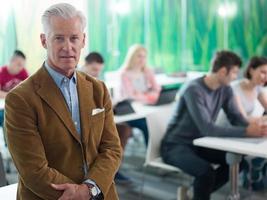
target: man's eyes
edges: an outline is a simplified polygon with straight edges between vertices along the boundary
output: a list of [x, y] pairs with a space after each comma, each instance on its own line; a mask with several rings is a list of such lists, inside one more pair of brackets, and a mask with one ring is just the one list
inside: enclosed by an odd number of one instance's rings
[[59, 41], [63, 41], [65, 39], [62, 37], [55, 37], [55, 40]]
[[[58, 41], [63, 41], [66, 39], [63, 37], [55, 37], [55, 40]], [[79, 37], [75, 36], [70, 38], [71, 41], [75, 41], [79, 40]]]
[[75, 36], [76, 37], [72, 37], [71, 40], [74, 41], [79, 40], [79, 37]]

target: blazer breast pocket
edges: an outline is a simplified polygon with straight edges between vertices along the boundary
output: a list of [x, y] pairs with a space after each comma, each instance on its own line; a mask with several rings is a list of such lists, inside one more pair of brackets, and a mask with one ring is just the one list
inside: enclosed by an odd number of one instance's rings
[[91, 136], [93, 137], [93, 140], [97, 140], [94, 142], [99, 143], [104, 127], [105, 119], [105, 112], [101, 112], [96, 114], [91, 117], [92, 123], [90, 123], [91, 125], [91, 134], [92, 132]]
[[99, 113], [98, 113], [94, 115], [92, 115], [91, 119], [93, 122], [97, 122], [99, 120], [103, 120], [105, 116], [105, 112], [104, 111]]

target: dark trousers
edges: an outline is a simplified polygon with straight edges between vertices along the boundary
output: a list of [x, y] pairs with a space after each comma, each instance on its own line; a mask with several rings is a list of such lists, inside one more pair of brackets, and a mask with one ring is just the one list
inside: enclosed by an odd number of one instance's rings
[[[204, 148], [196, 147], [192, 145], [162, 145], [161, 152], [164, 161], [169, 164], [173, 165], [179, 168], [186, 173], [194, 177], [195, 177], [193, 185], [194, 189], [194, 200], [209, 200], [211, 193], [218, 189], [222, 186], [228, 181], [229, 173], [229, 167], [226, 162], [226, 153], [222, 151], [213, 150]], [[215, 169], [211, 164], [219, 164], [219, 167]]]
[[143, 118], [141, 119], [140, 119], [129, 121], [127, 123], [130, 127], [137, 128], [141, 130], [143, 134], [146, 147], [148, 144], [148, 130], [146, 120], [147, 119]]

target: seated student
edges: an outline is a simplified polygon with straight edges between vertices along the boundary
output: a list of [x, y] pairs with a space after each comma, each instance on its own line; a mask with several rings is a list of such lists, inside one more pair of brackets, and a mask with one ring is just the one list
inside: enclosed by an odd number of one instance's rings
[[124, 63], [121, 68], [121, 97], [127, 99], [131, 99], [145, 103], [151, 103], [156, 102], [159, 96], [161, 88], [157, 83], [155, 79], [155, 76], [152, 70], [148, 67], [147, 62], [147, 52], [145, 48], [138, 44], [134, 44], [136, 45], [131, 46], [128, 52]]
[[267, 110], [267, 94], [263, 87], [267, 81], [267, 58], [263, 57], [255, 57], [251, 58], [244, 74], [244, 78], [236, 81], [232, 85], [233, 90], [235, 98], [239, 109], [244, 118], [245, 118], [249, 121], [257, 120], [261, 117], [263, 113], [259, 114], [258, 112], [259, 116], [251, 116], [256, 106], [257, 100], [261, 104], [264, 109]]
[[[5, 98], [8, 92], [16, 86], [22, 81], [26, 79], [28, 76], [28, 74], [25, 68], [26, 58], [26, 57], [22, 51], [16, 50], [15, 50], [10, 60], [10, 61], [9, 65], [2, 66], [0, 69], [0, 98]], [[0, 112], [0, 126], [3, 126], [4, 114], [3, 110], [1, 111]]]
[[[237, 105], [243, 117], [252, 122], [258, 120], [258, 121], [265, 120], [262, 118], [263, 110], [262, 113], [252, 112], [255, 110], [258, 103], [267, 111], [267, 92], [263, 88], [267, 81], [267, 58], [263, 57], [254, 57], [251, 58], [245, 71], [244, 78], [239, 80], [232, 84], [232, 86]], [[251, 186], [254, 190], [264, 189], [267, 185], [264, 185], [264, 179], [267, 179], [265, 172], [266, 159], [260, 158], [255, 158], [248, 156], [250, 157], [245, 157], [245, 168], [243, 172], [243, 185], [247, 188]]]
[[20, 50], [15, 50], [10, 60], [10, 61], [9, 65], [3, 66], [0, 69], [0, 98], [5, 98], [7, 93], [8, 92], [22, 81], [26, 79], [28, 76], [28, 74], [25, 68], [26, 58], [26, 57], [23, 52], [19, 51]]
[[99, 53], [95, 52], [90, 52], [85, 58], [85, 63], [81, 68], [80, 70], [87, 74], [99, 79], [100, 79], [101, 73], [103, 69], [104, 65], [104, 60], [102, 56]]
[[[130, 99], [144, 103], [149, 103], [151, 104], [156, 102], [159, 96], [161, 88], [157, 83], [155, 79], [155, 76], [152, 70], [148, 67], [147, 62], [147, 50], [143, 46], [139, 44], [135, 44], [130, 47], [126, 56], [124, 63], [121, 68], [121, 72], [120, 95], [122, 99]], [[148, 130], [147, 125], [145, 119], [140, 119], [138, 120], [134, 120], [127, 123], [132, 127], [135, 127], [140, 129], [143, 133], [146, 146], [148, 143]]]
[[[229, 85], [232, 80], [236, 79], [241, 63], [240, 58], [235, 54], [229, 51], [219, 51], [216, 54], [212, 63], [211, 73], [203, 77], [191, 81], [181, 92], [180, 98], [174, 115], [168, 126], [166, 135], [163, 139], [161, 147], [161, 154], [165, 162], [175, 166], [194, 177], [193, 190], [194, 200], [209, 200], [211, 193], [217, 190], [228, 181], [229, 169], [225, 159], [226, 152], [199, 147], [193, 145], [193, 140], [197, 138], [205, 136], [228, 137], [243, 137], [248, 136], [257, 137], [267, 135], [267, 127], [258, 123], [248, 123], [239, 111], [235, 103], [233, 92]], [[215, 121], [221, 108], [225, 111], [229, 120], [233, 126], [231, 127], [221, 127], [215, 124]], [[219, 164], [218, 168], [213, 168], [210, 164]]]
[[[80, 70], [86, 73], [87, 74], [99, 79], [104, 66], [104, 60], [102, 56], [99, 53], [95, 52], [90, 52], [85, 58], [85, 62], [84, 66], [82, 66]], [[115, 125], [118, 131], [121, 143], [122, 149], [124, 150], [126, 145], [129, 138], [130, 136], [131, 138], [132, 132], [131, 127], [130, 127], [125, 123], [120, 123]], [[115, 182], [118, 183], [129, 183], [131, 182], [130, 178], [129, 178], [121, 173], [122, 172], [117, 172], [117, 174], [115, 176]]]

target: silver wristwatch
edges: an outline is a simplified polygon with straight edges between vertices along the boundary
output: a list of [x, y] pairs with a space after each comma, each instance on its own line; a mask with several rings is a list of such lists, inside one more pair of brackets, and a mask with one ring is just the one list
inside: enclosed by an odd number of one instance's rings
[[98, 195], [98, 191], [96, 187], [96, 186], [93, 185], [89, 183], [85, 182], [83, 183], [86, 184], [87, 188], [88, 186], [89, 192], [90, 197], [91, 196], [90, 200], [95, 200]]
[[98, 191], [96, 187], [97, 186], [91, 186], [93, 187], [89, 188], [90, 194], [93, 200], [98, 194]]

